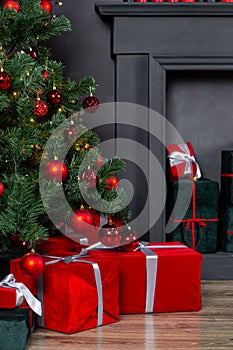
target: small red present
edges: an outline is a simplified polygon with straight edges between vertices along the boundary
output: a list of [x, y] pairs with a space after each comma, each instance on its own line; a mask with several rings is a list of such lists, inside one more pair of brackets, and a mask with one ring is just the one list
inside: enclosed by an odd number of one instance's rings
[[196, 178], [197, 179], [201, 177], [200, 167], [195, 158], [193, 149], [191, 144], [192, 143], [188, 142], [184, 144], [170, 144], [166, 146], [168, 160], [169, 162], [169, 177], [171, 181], [175, 181], [182, 178], [188, 178], [192, 179]]
[[8, 274], [0, 283], [0, 308], [8, 309], [12, 309], [16, 308], [20, 306], [24, 308], [30, 307], [34, 312], [41, 316], [42, 311], [41, 306], [41, 302], [34, 297], [30, 291], [24, 284], [20, 282], [16, 282], [16, 280], [13, 274]]
[[201, 309], [201, 284], [200, 282], [202, 255], [199, 253], [179, 243], [149, 243], [144, 249], [142, 245], [140, 250], [129, 252], [122, 252], [118, 250], [88, 250], [92, 258], [100, 257], [107, 261], [114, 258], [119, 262], [119, 269], [120, 287], [119, 292], [120, 314], [129, 314], [151, 312], [166, 312], [189, 311], [196, 311]]
[[[103, 325], [119, 321], [119, 300], [118, 296], [119, 290], [119, 280], [118, 265], [116, 261], [106, 261], [101, 258], [92, 259], [88, 258], [77, 259], [75, 255], [64, 251], [52, 252], [54, 258], [46, 258], [46, 265], [43, 275], [38, 278], [38, 289], [37, 291], [39, 299], [42, 300], [43, 310], [43, 314], [39, 321], [39, 326], [52, 330], [70, 334]], [[23, 278], [19, 266], [20, 259], [17, 259], [12, 262], [11, 267], [18, 279]], [[32, 278], [30, 284], [35, 291], [36, 285], [36, 280]]]
[[16, 289], [10, 288], [0, 287], [0, 308], [9, 308], [11, 309], [16, 307], [20, 305], [20, 303], [17, 299], [17, 294]]

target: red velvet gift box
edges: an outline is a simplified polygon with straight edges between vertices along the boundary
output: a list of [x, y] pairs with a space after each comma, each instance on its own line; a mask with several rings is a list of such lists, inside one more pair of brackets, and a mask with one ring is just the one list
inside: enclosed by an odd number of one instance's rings
[[[119, 321], [119, 300], [118, 296], [119, 290], [119, 278], [118, 265], [116, 261], [106, 261], [101, 258], [82, 258], [82, 261], [66, 263], [63, 261], [46, 265], [42, 278], [39, 277], [37, 290], [38, 296], [42, 301], [43, 309], [43, 314], [39, 321], [39, 325], [45, 328], [69, 334], [97, 327], [99, 325], [103, 325]], [[12, 261], [11, 268], [13, 272], [18, 280], [23, 279], [25, 284], [35, 292], [36, 286], [36, 280], [32, 279], [27, 281], [21, 274], [19, 267], [20, 258]], [[101, 293], [97, 293], [97, 286], [95, 278], [95, 274], [92, 262], [98, 263], [101, 277], [103, 308], [102, 319], [99, 323], [101, 306], [99, 302], [99, 296]], [[72, 254], [62, 251], [58, 251], [51, 253], [55, 256], [63, 257]], [[50, 259], [46, 259], [48, 261], [55, 261]]]
[[16, 307], [17, 305], [17, 294], [16, 289], [10, 288], [0, 287], [0, 308], [8, 308], [12, 309]]
[[46, 240], [41, 241], [37, 243], [37, 249], [42, 250], [40, 251], [47, 252], [57, 250], [72, 251], [76, 245], [79, 245], [79, 243], [67, 237], [66, 235], [61, 234], [59, 235], [55, 235], [50, 237]]
[[[122, 252], [118, 250], [90, 250], [89, 252], [92, 258], [98, 257], [107, 260], [115, 258], [119, 263], [119, 275], [120, 287], [119, 292], [120, 314], [129, 314], [151, 312], [197, 311], [201, 309], [201, 285], [200, 280], [202, 256], [201, 254], [179, 243], [150, 243], [147, 247], [156, 245], [161, 247], [149, 249], [157, 255], [157, 273], [152, 271], [151, 277], [147, 278], [147, 267], [146, 256], [141, 250], [130, 252]], [[147, 288], [148, 280], [156, 278], [154, 289], [153, 308], [148, 312], [146, 308], [147, 302], [147, 293], [150, 293]], [[178, 248], [178, 246], [183, 246], [183, 248]]]
[[188, 142], [184, 144], [170, 144], [166, 146], [168, 160], [169, 166], [169, 178], [172, 182], [182, 178], [188, 178], [192, 179], [196, 178], [196, 179], [201, 177], [201, 174], [199, 166], [195, 158], [193, 149], [191, 144], [192, 143]]

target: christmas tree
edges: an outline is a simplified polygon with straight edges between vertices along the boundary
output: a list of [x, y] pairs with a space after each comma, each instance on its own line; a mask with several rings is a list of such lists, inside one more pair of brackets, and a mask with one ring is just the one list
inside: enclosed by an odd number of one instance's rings
[[[11, 240], [17, 237], [23, 242], [27, 242], [29, 247], [33, 247], [37, 241], [43, 240], [58, 230], [70, 225], [75, 231], [83, 233], [82, 223], [87, 222], [94, 226], [93, 219], [96, 215], [103, 215], [89, 206], [82, 194], [83, 189], [95, 204], [99, 199], [99, 194], [113, 208], [111, 218], [125, 224], [130, 217], [127, 207], [121, 208], [126, 199], [125, 190], [117, 190], [118, 173], [124, 170], [124, 162], [117, 158], [110, 160], [104, 159], [98, 147], [100, 141], [98, 136], [86, 127], [82, 119], [82, 112], [93, 113], [93, 117], [100, 101], [95, 97], [96, 89], [95, 79], [87, 77], [76, 83], [65, 76], [63, 64], [52, 59], [52, 54], [46, 46], [46, 41], [52, 37], [71, 30], [71, 24], [64, 15], [58, 16], [53, 15], [54, 2], [47, 0], [5, 0], [0, 2], [0, 171], [0, 251], [6, 251], [10, 246]], [[48, 211], [63, 210], [63, 204], [56, 194], [62, 188], [71, 209], [65, 216], [64, 221], [55, 220], [51, 221]], [[51, 145], [45, 149], [48, 140], [61, 123], [64, 127], [57, 133]], [[62, 160], [63, 150], [67, 143], [70, 144], [69, 151]], [[46, 181], [39, 182], [40, 168]], [[41, 199], [41, 190], [44, 195]]]

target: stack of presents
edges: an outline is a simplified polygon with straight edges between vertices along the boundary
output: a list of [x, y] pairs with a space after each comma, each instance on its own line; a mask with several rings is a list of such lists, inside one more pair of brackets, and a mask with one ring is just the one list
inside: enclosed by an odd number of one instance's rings
[[[170, 229], [167, 242], [145, 243], [138, 241], [134, 250], [126, 251], [120, 248], [104, 249], [100, 242], [90, 246], [85, 246], [70, 239], [64, 235], [49, 238], [40, 248], [44, 255], [45, 265], [43, 274], [38, 277], [27, 277], [21, 272], [20, 265], [21, 258], [8, 259], [8, 272], [0, 283], [0, 338], [1, 350], [20, 350], [25, 348], [28, 338], [36, 327], [41, 327], [55, 331], [69, 334], [120, 321], [120, 315], [127, 314], [162, 312], [197, 311], [201, 309], [201, 274], [202, 252], [215, 252], [217, 247], [218, 211], [219, 192], [218, 185], [215, 181], [201, 178], [200, 170], [194, 156], [191, 143], [167, 146], [169, 166], [169, 185], [167, 210]], [[233, 189], [232, 184], [233, 152], [223, 152], [222, 190], [225, 198], [223, 214], [223, 249], [233, 251], [233, 214]]]

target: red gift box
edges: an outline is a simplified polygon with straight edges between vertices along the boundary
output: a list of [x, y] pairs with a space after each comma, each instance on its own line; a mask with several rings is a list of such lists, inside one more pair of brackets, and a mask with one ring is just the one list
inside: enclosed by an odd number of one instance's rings
[[42, 312], [41, 306], [41, 302], [35, 298], [27, 287], [27, 286], [20, 282], [16, 282], [15, 276], [12, 274], [8, 274], [0, 283], [0, 309], [14, 309], [19, 307], [22, 308], [29, 308], [36, 313], [41, 316]]
[[[43, 307], [43, 318], [39, 321], [39, 325], [45, 328], [69, 334], [97, 327], [97, 326], [119, 321], [119, 305], [118, 301], [119, 285], [119, 280], [118, 265], [116, 261], [105, 261], [101, 258], [91, 259], [83, 257], [82, 262], [75, 262], [65, 263], [62, 261], [46, 265], [42, 279], [42, 286], [40, 277], [38, 280], [38, 289], [37, 291], [36, 280], [32, 279], [27, 280], [21, 273], [19, 266], [20, 258], [11, 262], [11, 270], [19, 280], [24, 280], [24, 282], [33, 292], [37, 292], [39, 297], [42, 301]], [[100, 310], [101, 306], [98, 302], [98, 297], [97, 288], [93, 266], [89, 261], [93, 261], [98, 264], [101, 275], [103, 303], [102, 323], [99, 323]], [[61, 251], [51, 253], [55, 256], [66, 256], [71, 253]]]
[[16, 289], [10, 288], [0, 287], [0, 308], [8, 308], [12, 309], [19, 305], [17, 305], [17, 294]]
[[169, 177], [171, 181], [175, 181], [182, 178], [190, 178], [192, 179], [201, 177], [201, 174], [199, 166], [194, 156], [194, 152], [191, 144], [192, 143], [188, 142], [184, 144], [171, 144], [166, 146], [168, 161], [169, 159]]
[[65, 235], [55, 235], [57, 236], [52, 236], [47, 239], [48, 240], [39, 241], [37, 244], [37, 249], [47, 252], [57, 250], [72, 251], [77, 244], [80, 244], [69, 238]]
[[[150, 248], [151, 251], [156, 253], [157, 257], [157, 275], [156, 271], [147, 279], [147, 267], [146, 255], [140, 251], [126, 252], [121, 252], [118, 250], [90, 250], [91, 258], [103, 258], [107, 261], [114, 258], [119, 262], [119, 270], [120, 286], [119, 292], [120, 314], [129, 314], [150, 312], [146, 309], [147, 303], [147, 294], [149, 294], [147, 280], [151, 280], [156, 279], [154, 287], [153, 309], [149, 311], [158, 312], [195, 311], [200, 310], [202, 305], [201, 298], [201, 284], [200, 280], [202, 256], [201, 254], [179, 243], [151, 243], [147, 246], [167, 246], [163, 248]], [[172, 246], [183, 246], [183, 248], [172, 248]]]

